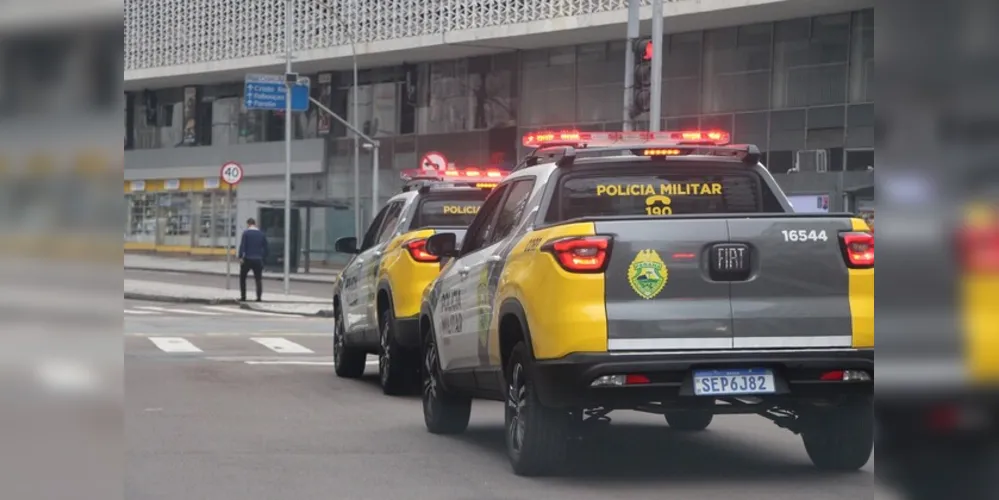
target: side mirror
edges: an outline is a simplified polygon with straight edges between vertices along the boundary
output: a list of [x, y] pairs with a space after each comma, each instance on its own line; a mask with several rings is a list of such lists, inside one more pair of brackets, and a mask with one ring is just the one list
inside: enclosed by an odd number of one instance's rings
[[443, 258], [452, 257], [458, 257], [458, 252], [456, 238], [456, 234], [452, 233], [440, 233], [432, 236], [428, 239], [425, 246], [425, 250], [432, 255]]
[[339, 253], [354, 254], [360, 253], [357, 247], [357, 241], [356, 237], [344, 237], [336, 240], [335, 243], [335, 251]]

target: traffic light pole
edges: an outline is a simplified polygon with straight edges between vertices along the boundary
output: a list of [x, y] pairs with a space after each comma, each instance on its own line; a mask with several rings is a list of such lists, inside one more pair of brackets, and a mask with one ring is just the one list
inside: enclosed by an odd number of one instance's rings
[[650, 124], [649, 131], [654, 132], [661, 131], [662, 111], [663, 55], [664, 50], [663, 7], [663, 0], [652, 0], [652, 44], [653, 50], [651, 68], [651, 81], [649, 114]]
[[635, 104], [634, 96], [635, 78], [635, 47], [639, 34], [640, 10], [640, 0], [628, 0], [628, 13], [627, 34], [626, 55], [624, 81], [623, 120], [623, 127], [625, 131], [629, 131], [633, 130], [632, 121], [632, 110]]

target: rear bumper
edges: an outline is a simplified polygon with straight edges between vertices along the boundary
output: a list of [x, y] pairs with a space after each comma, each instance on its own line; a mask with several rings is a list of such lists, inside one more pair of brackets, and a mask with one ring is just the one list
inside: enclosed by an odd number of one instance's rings
[[[777, 393], [761, 397], [765, 399], [814, 399], [825, 400], [843, 397], [873, 397], [874, 349], [845, 349], [821, 351], [732, 351], [712, 353], [587, 353], [573, 354], [557, 360], [537, 361], [532, 371], [535, 386], [542, 403], [552, 407], [602, 407], [624, 409], [654, 402], [704, 404], [714, 399], [694, 396], [692, 370], [697, 369], [768, 368], [774, 371]], [[648, 384], [616, 387], [591, 387], [591, 383], [600, 376], [617, 374], [642, 374], [650, 379]], [[871, 374], [871, 382], [826, 382], [818, 379], [826, 371], [847, 369], [864, 370]]]
[[395, 338], [397, 343], [404, 348], [418, 348], [420, 344], [419, 321], [419, 317], [411, 317], [407, 318], [396, 318], [395, 323]]

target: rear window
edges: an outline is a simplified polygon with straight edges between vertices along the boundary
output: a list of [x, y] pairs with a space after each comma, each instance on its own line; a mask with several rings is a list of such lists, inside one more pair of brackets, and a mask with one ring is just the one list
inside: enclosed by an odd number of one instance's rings
[[436, 194], [427, 195], [426, 199], [422, 200], [417, 212], [414, 229], [429, 227], [464, 227], [469, 225], [479, 210], [489, 192], [484, 190], [460, 193]]
[[617, 216], [641, 216], [656, 217], [676, 215], [747, 213], [764, 212], [761, 200], [761, 184], [757, 175], [751, 172], [709, 173], [694, 171], [651, 172], [647, 169], [636, 170], [630, 169], [610, 175], [603, 171], [595, 174], [582, 173], [569, 175], [561, 181], [558, 195], [549, 212], [549, 221], [565, 220], [582, 217]]

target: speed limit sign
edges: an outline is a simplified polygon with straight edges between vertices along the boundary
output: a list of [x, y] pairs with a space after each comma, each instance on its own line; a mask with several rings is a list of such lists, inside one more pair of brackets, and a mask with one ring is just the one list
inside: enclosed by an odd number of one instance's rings
[[243, 169], [241, 165], [235, 162], [228, 162], [222, 166], [220, 174], [221, 180], [225, 183], [231, 186], [238, 184], [241, 180], [243, 176]]

